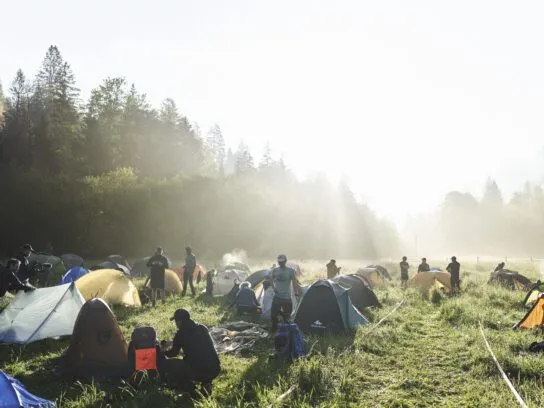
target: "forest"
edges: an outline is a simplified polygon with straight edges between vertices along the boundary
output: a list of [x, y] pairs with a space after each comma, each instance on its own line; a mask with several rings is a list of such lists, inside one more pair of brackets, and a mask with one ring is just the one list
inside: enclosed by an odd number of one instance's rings
[[480, 198], [466, 192], [452, 191], [445, 196], [441, 205], [435, 212], [412, 218], [403, 232], [407, 245], [415, 254], [416, 248], [420, 256], [431, 254], [445, 256], [460, 254], [474, 256], [517, 257], [525, 259], [544, 256], [544, 188], [539, 184], [527, 183], [508, 200], [505, 199], [496, 181], [488, 178]]
[[235, 248], [242, 248], [252, 257], [272, 257], [281, 251], [294, 258], [375, 258], [401, 255], [400, 241], [394, 226], [378, 217], [364, 203], [358, 202], [346, 181], [334, 185], [323, 174], [315, 174], [303, 180], [297, 179], [283, 160], [271, 155], [273, 140], [264, 148], [261, 157], [255, 158], [243, 142], [235, 149], [227, 148], [220, 126], [216, 125], [204, 132], [179, 111], [172, 99], [166, 98], [160, 107], [153, 107], [135, 85], [120, 77], [109, 77], [93, 89], [88, 100], [83, 101], [73, 72], [57, 47], [52, 45], [47, 51], [36, 76], [32, 78], [19, 69], [11, 81], [0, 85], [0, 221], [4, 231], [0, 239], [0, 253], [11, 254], [23, 243], [31, 242], [38, 251], [51, 241], [56, 252], [74, 252], [87, 257], [118, 253], [128, 256], [148, 254], [159, 244], [172, 256], [181, 256], [186, 245], [191, 245], [200, 257], [215, 258]]

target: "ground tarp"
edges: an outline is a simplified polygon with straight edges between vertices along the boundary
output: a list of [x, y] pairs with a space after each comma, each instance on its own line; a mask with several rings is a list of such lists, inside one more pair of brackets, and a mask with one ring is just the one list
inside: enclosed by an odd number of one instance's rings
[[0, 342], [9, 343], [26, 344], [46, 338], [53, 338], [72, 334], [77, 315], [85, 301], [73, 282], [57, 286], [39, 289], [26, 293], [20, 290], [0, 316]]
[[85, 275], [76, 281], [75, 283], [86, 301], [96, 297], [100, 297], [112, 305], [120, 304], [127, 306], [141, 306], [140, 298], [137, 289], [129, 277], [125, 274], [117, 270], [109, 269], [100, 269]]
[[54, 408], [57, 406], [53, 402], [36, 396], [30, 393], [21, 382], [10, 376], [1, 370], [0, 371], [0, 408]]
[[246, 348], [250, 348], [254, 346], [256, 342], [262, 341], [264, 339], [268, 338], [269, 334], [267, 330], [256, 324], [242, 321], [232, 322], [223, 324], [210, 330], [210, 334], [213, 338], [216, 350], [220, 354], [224, 354], [236, 352]]

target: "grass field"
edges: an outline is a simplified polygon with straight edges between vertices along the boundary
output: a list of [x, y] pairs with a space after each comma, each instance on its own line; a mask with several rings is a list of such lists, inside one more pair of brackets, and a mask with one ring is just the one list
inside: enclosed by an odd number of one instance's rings
[[[401, 291], [397, 265], [387, 265], [393, 276], [393, 282], [375, 291], [385, 308], [365, 313], [373, 323], [388, 313], [405, 296], [405, 303], [379, 326], [371, 325], [358, 330], [354, 336], [328, 337], [305, 336], [308, 357], [288, 366], [269, 361], [268, 356], [272, 351], [273, 340], [266, 341], [258, 347], [239, 356], [222, 355], [222, 373], [214, 383], [214, 391], [211, 398], [193, 403], [199, 407], [262, 407], [272, 403], [293, 385], [295, 390], [275, 406], [296, 407], [425, 407], [433, 406], [456, 407], [516, 407], [516, 402], [500, 375], [486, 349], [478, 328], [480, 320], [497, 358], [521, 395], [530, 407], [544, 406], [544, 356], [526, 352], [530, 342], [542, 340], [542, 335], [527, 331], [514, 331], [510, 328], [526, 313], [520, 304], [525, 294], [486, 285], [491, 264], [462, 265], [462, 295], [450, 298], [423, 296], [415, 290]], [[192, 406], [192, 402], [168, 389], [149, 383], [135, 389], [123, 383], [93, 383], [65, 382], [54, 372], [59, 357], [68, 345], [68, 341], [45, 340], [25, 347], [5, 346], [0, 347], [0, 368], [23, 382], [32, 393], [57, 401], [59, 407], [159, 407]], [[127, 338], [137, 323], [154, 325], [161, 339], [170, 340], [176, 329], [168, 319], [177, 307], [187, 307], [196, 320], [207, 325], [214, 325], [231, 317], [220, 298], [207, 303], [203, 298], [187, 299], [174, 298], [154, 309], [144, 307], [135, 310], [115, 308], [115, 313]], [[509, 263], [508, 267], [524, 274], [534, 280], [539, 277], [540, 266], [529, 263]], [[308, 262], [302, 264], [307, 283], [324, 273], [322, 263]], [[359, 264], [339, 262], [345, 274], [354, 271]], [[435, 261], [435, 266], [445, 266]]]

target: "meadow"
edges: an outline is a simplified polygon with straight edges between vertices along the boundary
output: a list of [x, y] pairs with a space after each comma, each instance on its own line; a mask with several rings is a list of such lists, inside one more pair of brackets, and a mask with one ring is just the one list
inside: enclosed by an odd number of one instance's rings
[[[349, 336], [305, 336], [307, 357], [289, 364], [268, 359], [273, 350], [273, 339], [268, 339], [237, 355], [221, 355], [222, 372], [215, 382], [212, 397], [192, 402], [186, 397], [151, 381], [143, 383], [136, 388], [122, 381], [100, 382], [68, 382], [57, 373], [59, 359], [70, 340], [45, 340], [25, 346], [0, 346], [0, 368], [21, 381], [35, 394], [56, 401], [59, 407], [73, 408], [94, 407], [261, 407], [265, 406], [306, 407], [475, 407], [479, 406], [508, 407], [516, 406], [516, 401], [503, 380], [486, 348], [479, 329], [480, 321], [499, 362], [522, 397], [530, 407], [544, 406], [544, 356], [527, 352], [530, 342], [543, 340], [541, 334], [533, 331], [513, 331], [512, 327], [527, 311], [520, 305], [526, 293], [487, 285], [487, 279], [495, 262], [464, 264], [462, 258], [462, 294], [449, 298], [441, 295], [423, 294], [413, 289], [400, 291], [399, 269], [395, 263], [385, 263], [394, 279], [375, 291], [384, 308], [363, 313], [372, 323]], [[176, 329], [169, 319], [175, 309], [185, 306], [196, 321], [211, 326], [236, 318], [227, 309], [224, 299], [187, 298], [174, 297], [154, 309], [148, 306], [136, 309], [115, 307], [114, 312], [127, 339], [137, 323], [155, 326], [160, 339], [171, 340]], [[301, 262], [304, 274], [303, 282], [309, 283], [325, 274], [324, 262]], [[531, 262], [509, 262], [506, 266], [536, 280], [540, 275], [540, 266]], [[339, 262], [343, 273], [355, 272], [362, 262]], [[375, 324], [392, 310], [404, 298], [404, 303], [380, 325]], [[253, 270], [273, 262], [250, 263]], [[445, 267], [445, 261], [429, 262], [433, 266]], [[292, 391], [282, 399], [277, 399], [288, 390]]]

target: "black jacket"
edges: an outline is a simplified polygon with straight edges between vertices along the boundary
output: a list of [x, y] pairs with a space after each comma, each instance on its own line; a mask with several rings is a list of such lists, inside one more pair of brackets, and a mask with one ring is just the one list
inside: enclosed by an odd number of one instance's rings
[[31, 272], [30, 262], [28, 258], [21, 251], [16, 257], [20, 262], [19, 271], [18, 269], [17, 276], [20, 281], [24, 281], [30, 278]]
[[27, 290], [29, 287], [21, 282], [14, 273], [12, 273], [7, 267], [0, 270], [0, 297], [4, 297], [7, 291], [18, 290]]
[[174, 338], [172, 348], [164, 354], [168, 357], [174, 357], [178, 355], [182, 349], [184, 356], [184, 361], [188, 363], [193, 370], [200, 375], [213, 377], [218, 375], [220, 371], [220, 362], [211, 337], [206, 327], [191, 320], [184, 322], [181, 329], [179, 329]]

